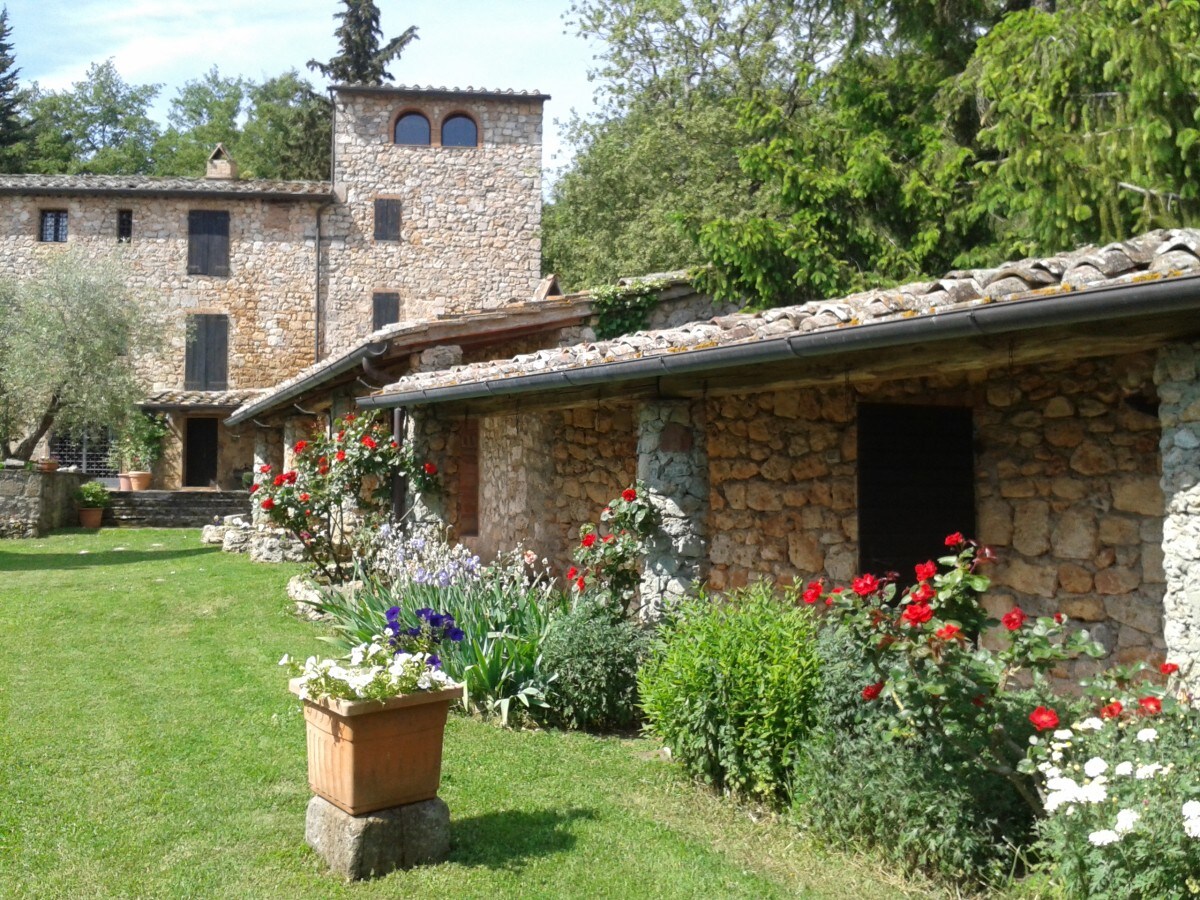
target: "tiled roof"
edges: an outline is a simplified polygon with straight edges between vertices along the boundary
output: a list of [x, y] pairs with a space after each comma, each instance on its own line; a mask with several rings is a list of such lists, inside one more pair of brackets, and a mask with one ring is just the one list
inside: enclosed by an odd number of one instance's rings
[[26, 175], [0, 175], [0, 194], [26, 194], [57, 195], [65, 194], [199, 196], [221, 197], [232, 196], [256, 199], [294, 200], [311, 202], [331, 199], [332, 187], [329, 182], [252, 179], [243, 180], [175, 177], [156, 177], [140, 175]]
[[390, 324], [370, 334], [348, 350], [310, 366], [255, 397], [249, 398], [245, 406], [235, 413], [239, 421], [268, 412], [287, 400], [319, 385], [356, 364], [361, 358], [374, 356], [386, 349], [396, 350], [409, 346], [426, 346], [439, 343], [453, 344], [465, 337], [483, 335], [528, 323], [535, 324], [587, 316], [591, 311], [590, 299], [576, 296], [571, 298], [555, 297], [538, 301], [510, 304], [498, 308]]
[[1045, 258], [1009, 262], [994, 268], [951, 272], [941, 278], [891, 288], [870, 290], [839, 299], [810, 302], [753, 313], [737, 313], [668, 329], [640, 332], [609, 340], [535, 352], [508, 359], [462, 365], [450, 369], [412, 374], [381, 390], [376, 396], [425, 391], [454, 386], [488, 383], [524, 376], [755, 342], [941, 313], [959, 308], [1087, 290], [1104, 286], [1200, 273], [1200, 229], [1157, 231], [1099, 248], [1091, 246]]
[[157, 392], [147, 397], [143, 402], [143, 406], [165, 408], [223, 408], [234, 409], [266, 392], [263, 388], [224, 391], [170, 390]]
[[512, 89], [491, 89], [469, 86], [465, 88], [440, 86], [402, 85], [381, 85], [342, 84], [331, 86], [332, 91], [348, 93], [370, 93], [389, 94], [462, 96], [467, 95], [493, 99], [546, 100], [550, 99], [550, 95], [544, 94], [537, 90], [529, 91], [516, 91]]

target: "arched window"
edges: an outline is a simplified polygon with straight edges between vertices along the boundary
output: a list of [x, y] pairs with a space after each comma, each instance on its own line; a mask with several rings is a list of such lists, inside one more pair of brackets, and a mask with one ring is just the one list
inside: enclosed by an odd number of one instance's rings
[[476, 147], [478, 143], [477, 127], [474, 121], [466, 115], [457, 114], [449, 117], [442, 124], [441, 144], [445, 147]]
[[399, 117], [396, 122], [394, 130], [394, 143], [404, 145], [427, 146], [431, 144], [431, 129], [429, 121], [424, 115], [416, 112], [410, 112]]

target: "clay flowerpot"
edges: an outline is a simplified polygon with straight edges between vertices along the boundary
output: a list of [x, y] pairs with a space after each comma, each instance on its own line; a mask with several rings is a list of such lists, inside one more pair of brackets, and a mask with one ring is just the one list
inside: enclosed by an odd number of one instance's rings
[[[444, 730], [450, 705], [464, 695], [461, 686], [438, 691], [416, 692], [381, 701], [350, 701], [338, 699], [304, 700], [307, 738], [309, 784], [313, 792], [353, 816], [435, 798], [439, 787]], [[289, 688], [299, 695], [299, 680], [293, 679]]]
[[133, 471], [128, 474], [130, 484], [128, 489], [132, 491], [143, 491], [149, 489], [152, 477], [152, 473], [143, 471]]
[[55, 472], [59, 467], [59, 462], [52, 459], [42, 459], [37, 464], [37, 468], [39, 472], [48, 473]]
[[118, 490], [125, 492], [131, 490], [131, 482], [129, 473], [123, 472], [119, 472], [117, 476], [118, 480]]
[[87, 529], [96, 529], [100, 528], [104, 510], [96, 506], [95, 508], [82, 508], [78, 509], [78, 514], [80, 526]]

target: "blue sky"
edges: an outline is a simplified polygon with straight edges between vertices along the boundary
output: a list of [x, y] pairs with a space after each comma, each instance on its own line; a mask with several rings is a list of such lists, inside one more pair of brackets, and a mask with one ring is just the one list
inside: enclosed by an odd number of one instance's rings
[[[126, 82], [163, 84], [155, 114], [162, 120], [177, 87], [217, 65], [223, 75], [241, 75], [258, 80], [296, 67], [322, 88], [320, 77], [303, 66], [311, 58], [326, 60], [336, 52], [333, 14], [343, 7], [337, 0], [12, 0], [6, 0], [21, 79], [59, 90], [82, 78], [90, 64], [112, 58]], [[549, 171], [566, 163], [555, 119], [565, 123], [573, 109], [585, 114], [592, 109], [592, 88], [586, 71], [593, 66], [594, 46], [571, 33], [561, 17], [570, 3], [565, 0], [377, 0], [385, 39], [414, 24], [421, 35], [389, 69], [398, 84], [538, 90], [553, 96], [546, 106], [544, 165]]]

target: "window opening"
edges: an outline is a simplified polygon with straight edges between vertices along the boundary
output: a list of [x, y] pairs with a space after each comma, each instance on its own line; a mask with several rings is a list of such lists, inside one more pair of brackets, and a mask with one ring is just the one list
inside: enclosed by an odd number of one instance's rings
[[130, 243], [132, 238], [133, 228], [133, 214], [132, 210], [126, 209], [118, 210], [117, 219], [117, 237], [118, 243]]
[[423, 114], [413, 112], [400, 116], [395, 125], [394, 132], [394, 143], [401, 145], [428, 146], [431, 142], [431, 130], [429, 121]]
[[188, 216], [189, 239], [187, 273], [223, 277], [229, 275], [229, 230], [230, 216], [228, 211], [191, 210]]
[[393, 292], [380, 292], [373, 295], [373, 319], [372, 330], [376, 330], [399, 321], [399, 293]]
[[68, 237], [68, 214], [66, 210], [42, 210], [40, 220], [40, 242], [66, 242]]
[[226, 390], [228, 385], [227, 372], [228, 348], [228, 317], [220, 314], [201, 314], [189, 316], [185, 358], [185, 390]]
[[396, 199], [376, 199], [374, 206], [375, 217], [374, 230], [374, 237], [376, 241], [399, 241], [401, 237], [401, 202]]
[[459, 114], [448, 117], [443, 123], [441, 142], [443, 147], [476, 147], [478, 142], [477, 126], [469, 116]]

